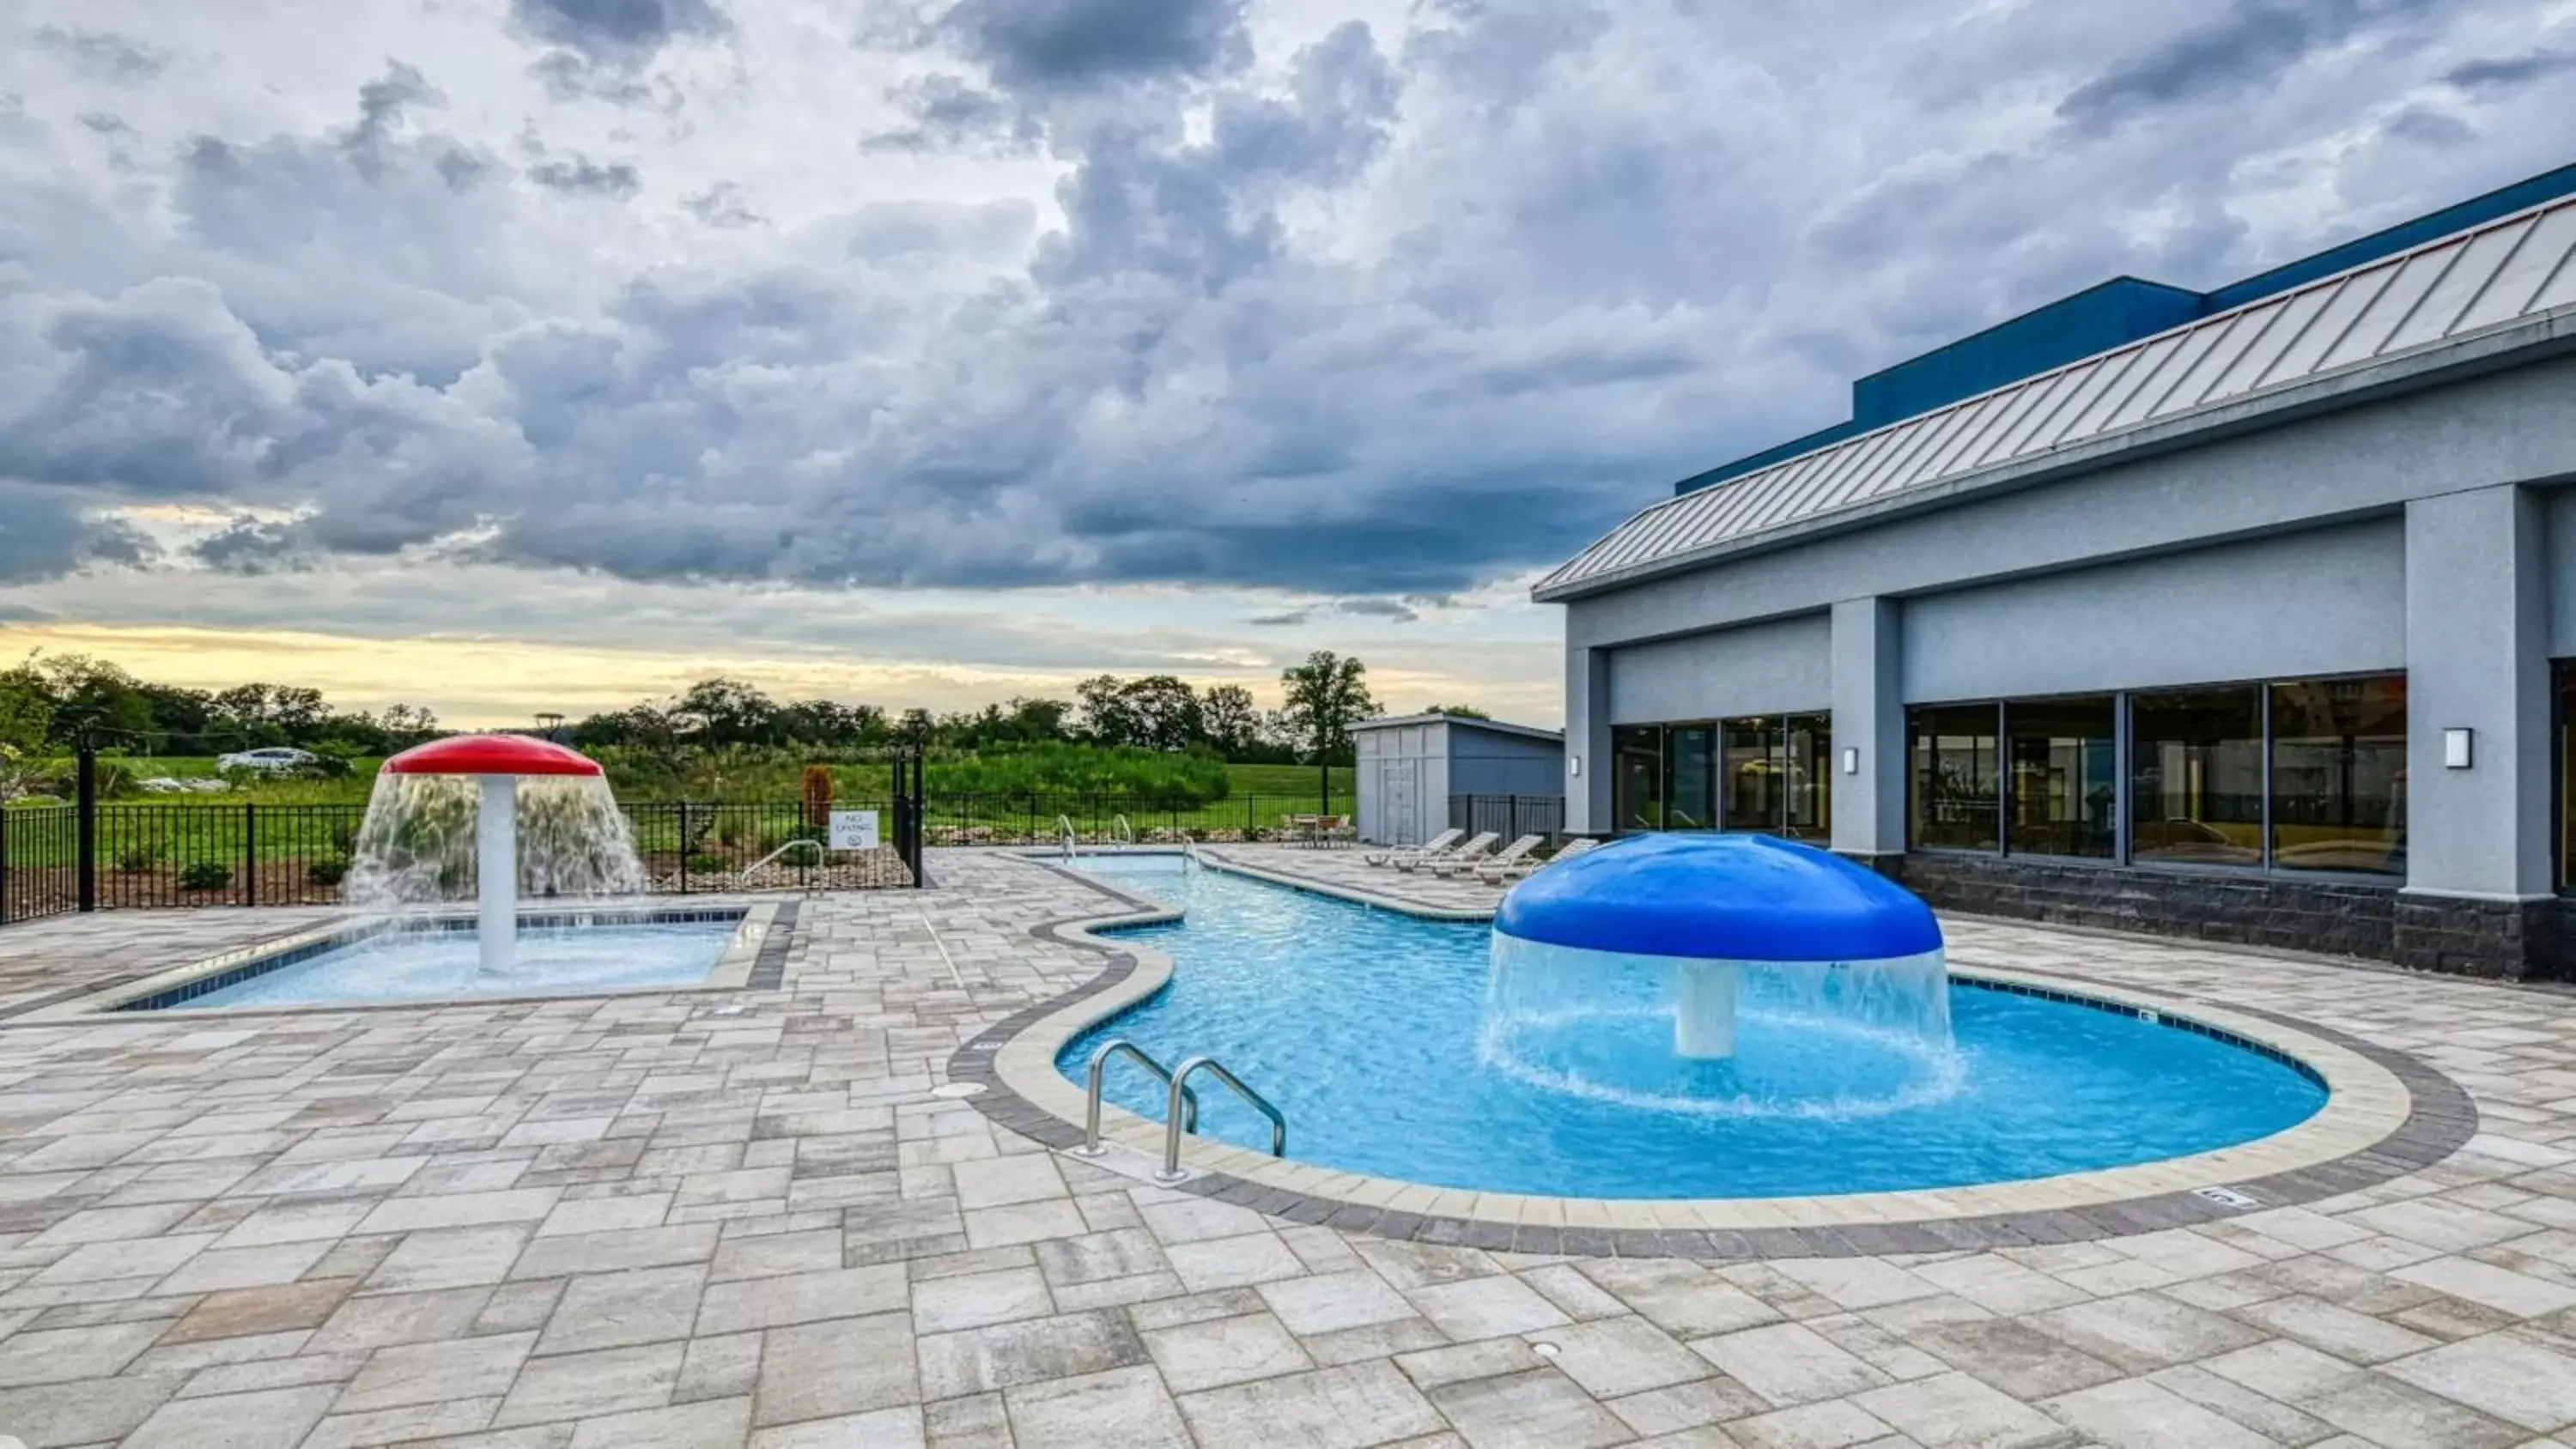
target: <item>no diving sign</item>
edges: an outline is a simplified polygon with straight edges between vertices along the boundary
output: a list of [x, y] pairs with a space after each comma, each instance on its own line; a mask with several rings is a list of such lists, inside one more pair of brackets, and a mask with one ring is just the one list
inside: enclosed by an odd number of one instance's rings
[[880, 844], [879, 810], [832, 810], [829, 817], [829, 849], [836, 851], [863, 851], [878, 849]]

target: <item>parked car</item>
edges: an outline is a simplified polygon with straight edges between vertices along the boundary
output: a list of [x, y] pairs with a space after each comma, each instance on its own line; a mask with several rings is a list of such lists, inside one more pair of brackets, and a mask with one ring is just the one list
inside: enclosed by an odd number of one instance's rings
[[310, 752], [290, 747], [268, 747], [222, 755], [217, 760], [217, 771], [241, 770], [283, 774], [312, 770], [319, 766], [320, 757]]

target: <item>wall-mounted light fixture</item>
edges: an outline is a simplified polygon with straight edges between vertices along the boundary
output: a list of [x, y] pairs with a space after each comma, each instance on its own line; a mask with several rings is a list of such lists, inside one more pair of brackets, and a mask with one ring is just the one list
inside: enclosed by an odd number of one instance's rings
[[1847, 775], [1858, 775], [1860, 766], [1860, 750], [1856, 747], [1846, 747], [1842, 753], [1842, 772]]
[[1582, 770], [1582, 757], [1578, 755], [1568, 755], [1569, 777], [1580, 777]]
[[2472, 769], [2474, 729], [2466, 727], [2450, 727], [2443, 730], [2443, 758], [2445, 768], [2457, 770]]

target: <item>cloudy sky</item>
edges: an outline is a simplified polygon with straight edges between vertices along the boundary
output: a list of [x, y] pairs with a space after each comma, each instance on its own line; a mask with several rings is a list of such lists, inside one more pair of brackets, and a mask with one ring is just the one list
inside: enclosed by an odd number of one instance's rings
[[721, 667], [792, 692], [949, 708], [1110, 670], [1264, 682], [1312, 647], [1357, 651], [1394, 707], [1458, 701], [1554, 723], [1558, 618], [1525, 600], [1530, 579], [1687, 473], [1844, 416], [1849, 378], [2119, 271], [2204, 287], [2576, 157], [2576, 0], [580, 0], [14, 0], [0, 7], [0, 650], [85, 649], [174, 682], [312, 681], [347, 703], [427, 702], [456, 722], [616, 705]]

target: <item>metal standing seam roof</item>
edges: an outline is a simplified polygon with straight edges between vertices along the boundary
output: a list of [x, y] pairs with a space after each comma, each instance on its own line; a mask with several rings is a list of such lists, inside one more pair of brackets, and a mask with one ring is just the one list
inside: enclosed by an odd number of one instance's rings
[[2518, 322], [2576, 303], [2576, 198], [2468, 230], [1885, 427], [1643, 510], [1539, 582], [1532, 592], [1543, 599], [1727, 542], [1968, 476]]

